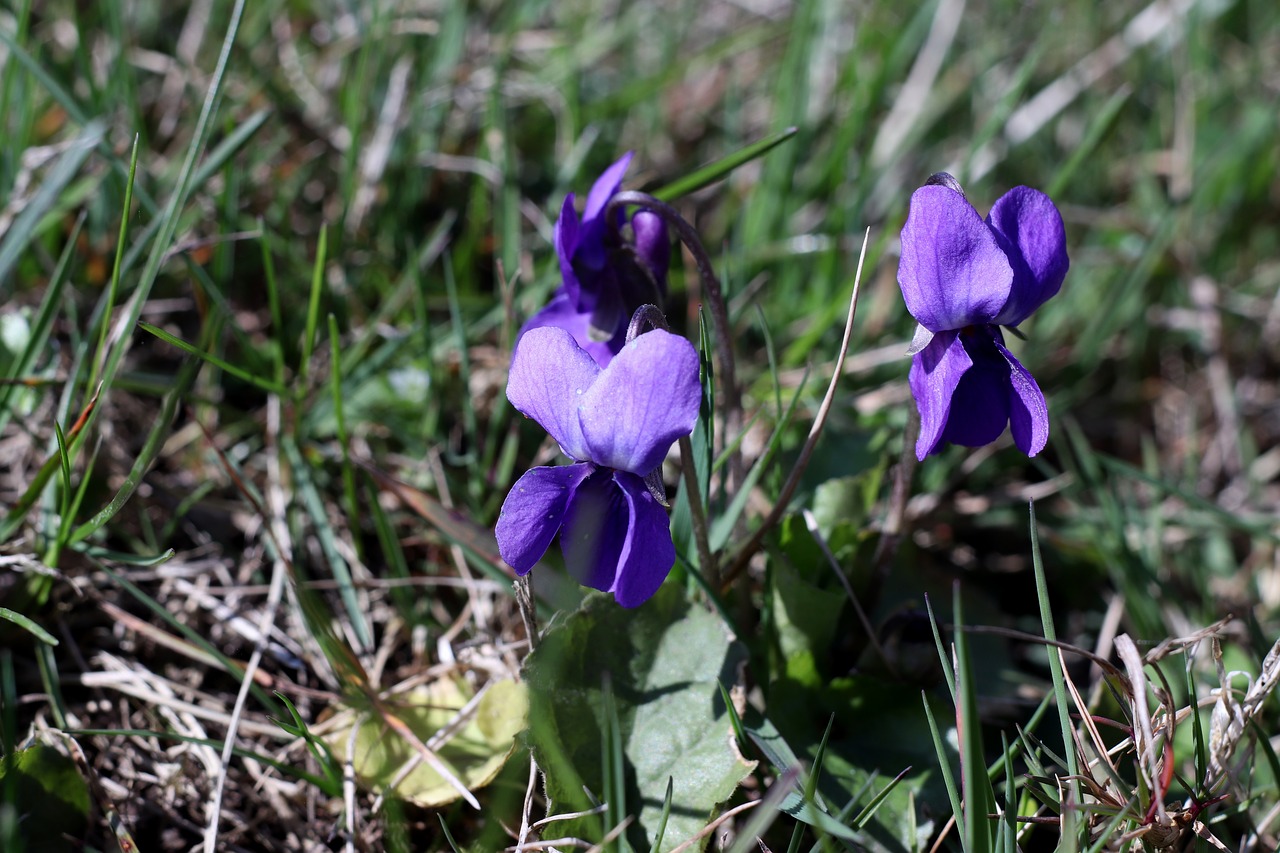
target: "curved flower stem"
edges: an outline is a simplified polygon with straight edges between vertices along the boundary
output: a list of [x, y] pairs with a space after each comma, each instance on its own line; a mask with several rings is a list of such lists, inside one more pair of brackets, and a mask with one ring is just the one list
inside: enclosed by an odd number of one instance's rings
[[[723, 396], [722, 412], [725, 425], [725, 434], [730, 440], [736, 436], [741, 424], [739, 395], [736, 382], [728, 310], [718, 278], [714, 271], [711, 260], [693, 226], [673, 207], [648, 194], [636, 191], [622, 191], [613, 195], [609, 202], [605, 221], [614, 222], [617, 218], [612, 211], [628, 206], [636, 206], [650, 211], [661, 217], [664, 222], [675, 229], [680, 240], [689, 250], [696, 263], [715, 327], [717, 341], [716, 356]], [[734, 481], [740, 481], [740, 476], [734, 475]]]
[[648, 330], [658, 329], [669, 332], [669, 327], [662, 311], [655, 304], [646, 304], [639, 307], [634, 313], [629, 323], [625, 339], [627, 343], [631, 343], [639, 335]]
[[801, 451], [770, 513], [748, 541], [738, 552], [722, 580], [722, 589], [728, 586], [746, 567], [750, 559], [759, 549], [767, 532], [781, 520], [808, 464], [824, 427], [826, 419], [832, 405], [847, 353], [856, 314], [861, 278], [869, 234], [869, 227], [865, 234], [857, 269], [841, 346], [836, 358], [832, 378]]

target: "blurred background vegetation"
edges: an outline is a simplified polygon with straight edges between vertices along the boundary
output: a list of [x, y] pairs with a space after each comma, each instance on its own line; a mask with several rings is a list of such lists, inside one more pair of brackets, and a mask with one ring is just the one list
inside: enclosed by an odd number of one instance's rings
[[[209, 837], [207, 802], [222, 803], [216, 834], [226, 849], [499, 849], [519, 822], [528, 766], [521, 750], [476, 811], [458, 803], [440, 812], [347, 799], [324, 756], [267, 719], [315, 724], [338, 707], [375, 708], [384, 690], [456, 668], [472, 690], [518, 671], [525, 634], [488, 532], [511, 481], [552, 453], [502, 396], [512, 335], [559, 282], [550, 233], [559, 203], [628, 149], [637, 152], [626, 186], [653, 190], [789, 126], [794, 137], [676, 205], [701, 233], [728, 291], [738, 368], [755, 422], [742, 447], [754, 459], [779, 421], [778, 453], [747, 505], [750, 520], [773, 502], [832, 371], [865, 229], [871, 229], [859, 313], [840, 393], [795, 510], [726, 598], [751, 653], [750, 694], [800, 755], [812, 755], [833, 712], [831, 775], [840, 806], [870, 777], [916, 768], [867, 845], [924, 850], [949, 813], [918, 697], [921, 686], [942, 697], [924, 595], [937, 607], [962, 580], [969, 622], [1040, 632], [1026, 503], [1033, 498], [1058, 637], [1107, 656], [1117, 632], [1154, 644], [1234, 615], [1225, 637], [1229, 668], [1254, 673], [1280, 630], [1280, 254], [1280, 8], [1267, 0], [800, 2], [435, 2], [420, 0], [13, 2], [0, 11], [0, 371], [0, 503], [6, 509], [0, 591], [4, 651], [4, 752], [12, 753], [42, 731], [80, 731], [70, 749], [93, 793], [88, 843], [101, 850], [128, 831], [143, 850], [186, 849]], [[1036, 313], [1012, 347], [1045, 389], [1054, 423], [1048, 451], [1028, 461], [1006, 439], [989, 449], [952, 448], [919, 466], [905, 514], [908, 533], [886, 577], [872, 563], [910, 405], [904, 353], [912, 328], [896, 286], [897, 238], [911, 191], [938, 170], [954, 173], [980, 211], [1018, 183], [1048, 191], [1065, 217], [1072, 267], [1061, 294]], [[1049, 681], [1042, 647], [984, 636], [972, 644], [990, 746], [1037, 707]], [[1214, 832], [1231, 848], [1274, 849], [1276, 781], [1266, 743], [1249, 795], [1231, 800]], [[894, 657], [896, 678], [875, 669], [865, 633], [798, 513], [808, 507]], [[239, 746], [312, 775], [270, 770], [258, 760], [220, 759], [246, 660], [259, 672], [240, 719]], [[700, 293], [688, 259], [673, 270], [672, 325], [696, 334]], [[548, 607], [577, 601], [546, 567], [537, 581]], [[1208, 651], [1175, 684], [1217, 686]], [[819, 627], [787, 622], [801, 590]], [[1274, 699], [1259, 728], [1275, 732]]]

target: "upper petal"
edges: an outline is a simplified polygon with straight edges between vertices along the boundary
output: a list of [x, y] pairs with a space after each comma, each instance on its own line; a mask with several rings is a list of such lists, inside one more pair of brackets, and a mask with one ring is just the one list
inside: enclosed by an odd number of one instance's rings
[[666, 511], [652, 496], [640, 478], [625, 472], [615, 472], [614, 478], [630, 510], [630, 522], [618, 560], [617, 572], [611, 590], [619, 604], [625, 607], [635, 607], [652, 597], [670, 572], [675, 560], [675, 550], [670, 531], [670, 522]]
[[584, 214], [584, 221], [595, 219], [601, 216], [610, 198], [619, 191], [623, 177], [635, 152], [627, 152], [605, 170], [593, 185], [588, 197]]
[[597, 469], [595, 475], [583, 481], [575, 491], [565, 516], [560, 540], [567, 570], [579, 583], [604, 591], [612, 590], [619, 568], [619, 558], [627, 540], [632, 514], [630, 503], [615, 481], [610, 471]]
[[660, 464], [674, 441], [690, 433], [697, 421], [701, 399], [698, 354], [686, 339], [662, 330], [654, 330], [638, 336], [618, 353], [584, 396], [579, 413], [582, 431], [590, 451], [589, 459], [598, 464], [644, 476]]
[[580, 347], [601, 367], [606, 366], [625, 341], [625, 325], [607, 340], [593, 340], [593, 312], [580, 310], [563, 286], [553, 296], [547, 305], [527, 321], [520, 331], [517, 342], [531, 329], [546, 326], [554, 326], [568, 331]]
[[537, 467], [529, 470], [517, 481], [504, 501], [495, 529], [499, 552], [503, 559], [520, 574], [528, 572], [543, 555], [562, 524], [566, 509], [578, 485], [594, 469], [590, 464], [581, 463], [559, 467]]
[[591, 269], [596, 270], [603, 266], [606, 260], [604, 240], [605, 230], [608, 224], [603, 215], [609, 201], [618, 191], [633, 154], [629, 151], [602, 173], [590, 190], [583, 215], [580, 240], [575, 252], [575, 260]]
[[913, 357], [909, 378], [909, 383], [918, 408], [921, 424], [916, 447], [917, 457], [921, 460], [940, 449], [944, 431], [951, 413], [955, 391], [965, 373], [972, 367], [972, 361], [960, 340], [960, 334], [954, 330], [937, 333], [927, 346]]
[[987, 219], [1008, 256], [1015, 274], [1008, 301], [993, 322], [1002, 325], [1017, 325], [1059, 290], [1069, 267], [1065, 241], [1065, 229], [1059, 211], [1046, 194], [1022, 185], [1009, 191], [994, 204]]
[[945, 186], [931, 185], [918, 188], [912, 196], [909, 214], [901, 234], [901, 251], [898, 279], [908, 310], [917, 321], [933, 332], [958, 329], [969, 325], [991, 323], [1008, 300], [1013, 279], [1013, 271], [992, 230], [961, 194]]
[[1010, 370], [1011, 391], [1009, 395], [1009, 403], [1011, 430], [1016, 446], [1030, 457], [1037, 455], [1046, 445], [1049, 432], [1049, 421], [1047, 403], [1034, 378], [1004, 346], [1001, 342], [995, 341], [996, 349], [1006, 360]]
[[579, 225], [574, 206], [575, 199], [573, 193], [568, 193], [563, 202], [561, 212], [554, 226], [553, 240], [560, 266], [564, 288], [576, 304], [580, 298], [579, 294], [580, 288], [576, 273], [573, 268], [572, 260], [579, 241]]
[[570, 332], [556, 326], [543, 326], [527, 330], [519, 340], [512, 360], [507, 387], [507, 397], [516, 409], [535, 420], [556, 440], [567, 455], [576, 460], [587, 462], [589, 455], [578, 415], [578, 407], [602, 370], [591, 357], [578, 345]]

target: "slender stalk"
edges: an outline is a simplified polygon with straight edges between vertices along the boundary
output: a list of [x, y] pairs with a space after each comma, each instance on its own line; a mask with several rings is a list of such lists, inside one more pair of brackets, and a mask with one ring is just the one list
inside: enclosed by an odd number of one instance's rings
[[708, 523], [700, 492], [695, 469], [692, 445], [690, 438], [686, 436], [679, 439], [681, 458], [681, 467], [689, 503], [696, 546], [702, 574], [709, 584], [717, 584], [719, 574], [714, 555], [710, 547]]
[[832, 378], [801, 451], [770, 513], [735, 556], [722, 581], [722, 586], [727, 587], [746, 567], [750, 559], [760, 548], [767, 532], [779, 522], [784, 514], [816, 447], [832, 405], [847, 354], [855, 319], [860, 289], [861, 278], [869, 234], [869, 229], [865, 233], [852, 293], [841, 345], [835, 361]]
[[513, 582], [515, 597], [520, 615], [528, 637], [531, 651], [536, 650], [540, 640], [540, 631], [534, 598], [528, 574], [517, 576]]
[[[741, 426], [741, 403], [735, 376], [728, 309], [719, 280], [715, 273], [711, 260], [694, 228], [675, 208], [648, 194], [636, 191], [620, 191], [611, 198], [606, 214], [606, 221], [617, 221], [615, 210], [629, 206], [641, 207], [656, 214], [675, 230], [680, 240], [689, 250], [695, 261], [715, 326], [717, 340], [716, 355], [723, 397], [722, 414], [724, 418], [726, 436], [735, 438]], [[738, 482], [741, 478], [734, 474], [733, 481]]]
[[898, 466], [894, 469], [891, 495], [879, 541], [872, 559], [873, 570], [865, 597], [873, 608], [902, 540], [906, 521], [906, 512], [911, 492], [911, 482], [918, 463], [915, 448], [920, 428], [920, 417], [917, 409], [913, 404], [909, 409], [908, 419], [904, 431], [902, 452]]

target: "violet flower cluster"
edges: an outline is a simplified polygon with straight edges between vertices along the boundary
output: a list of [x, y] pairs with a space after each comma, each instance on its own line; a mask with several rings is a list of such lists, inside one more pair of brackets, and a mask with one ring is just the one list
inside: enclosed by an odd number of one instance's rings
[[902, 231], [898, 279], [907, 308], [919, 325], [910, 351], [914, 356], [908, 380], [922, 421], [915, 451], [921, 461], [948, 442], [977, 447], [995, 440], [1010, 424], [1015, 446], [1031, 457], [1045, 448], [1049, 430], [1048, 406], [1037, 382], [1005, 346], [1001, 326], [1016, 327], [1059, 290], [1068, 269], [1063, 222], [1055, 204], [1042, 192], [1021, 185], [998, 199], [984, 220], [968, 201], [956, 180], [941, 172], [912, 195], [909, 214]]
[[606, 169], [590, 190], [581, 221], [576, 215], [574, 194], [567, 194], [553, 232], [563, 281], [548, 304], [525, 324], [520, 335], [534, 328], [551, 326], [565, 329], [602, 367], [621, 350], [632, 315], [640, 307], [649, 303], [661, 307], [666, 299], [670, 244], [665, 224], [657, 214], [641, 209], [630, 218], [634, 242], [625, 242], [621, 236], [622, 215], [619, 209], [613, 222], [607, 221], [608, 202], [618, 191], [633, 154], [629, 152]]
[[631, 219], [634, 244], [623, 239], [621, 215], [609, 222], [609, 200], [617, 193], [630, 153], [612, 165], [592, 187], [581, 222], [568, 196], [554, 232], [563, 281], [550, 303], [523, 327], [511, 364], [506, 396], [517, 410], [541, 424], [573, 462], [560, 467], [535, 467], [520, 477], [504, 501], [495, 530], [501, 557], [522, 576], [540, 560], [558, 533], [567, 570], [584, 585], [609, 592], [625, 607], [639, 606], [656, 592], [674, 565], [675, 555], [659, 470], [673, 442], [693, 432], [701, 402], [698, 354], [688, 340], [658, 328], [626, 340], [634, 311], [664, 298], [669, 247], [665, 224], [656, 214], [640, 209]]

